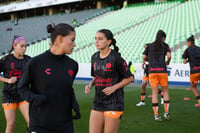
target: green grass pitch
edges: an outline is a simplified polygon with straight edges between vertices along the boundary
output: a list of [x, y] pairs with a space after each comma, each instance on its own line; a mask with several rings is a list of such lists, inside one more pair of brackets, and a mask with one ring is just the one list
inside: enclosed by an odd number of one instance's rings
[[[153, 118], [153, 113], [151, 103], [151, 98], [147, 98], [151, 93], [149, 86], [147, 89], [146, 107], [136, 107], [135, 105], [140, 99], [140, 86], [133, 85], [129, 85], [129, 86], [125, 88], [125, 112], [121, 121], [118, 133], [200, 133], [200, 108], [193, 106], [197, 103], [193, 94], [192, 91], [187, 91], [185, 87], [170, 87], [170, 98], [171, 96], [170, 112], [173, 120], [160, 122], [155, 122]], [[92, 93], [88, 95], [84, 95], [84, 89], [85, 85], [83, 81], [83, 83], [76, 83], [74, 86], [76, 93], [77, 98], [79, 102], [81, 109], [82, 116], [81, 120], [74, 121], [75, 127], [75, 133], [88, 133], [88, 126], [89, 116], [91, 108], [94, 95], [94, 87]], [[26, 127], [26, 123], [21, 115], [18, 110], [17, 113], [16, 128], [15, 133], [25, 133]], [[4, 114], [1, 105], [0, 108], [0, 133], [4, 133], [5, 128], [6, 124]], [[163, 115], [163, 105], [160, 105], [159, 112]], [[189, 101], [184, 101], [183, 99], [188, 96], [191, 100]], [[2, 83], [0, 83], [0, 89], [2, 92]], [[1, 99], [1, 92], [0, 97]]]

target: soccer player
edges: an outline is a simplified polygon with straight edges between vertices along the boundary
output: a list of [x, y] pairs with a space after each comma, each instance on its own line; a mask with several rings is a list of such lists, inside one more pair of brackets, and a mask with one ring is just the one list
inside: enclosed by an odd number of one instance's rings
[[6, 119], [7, 124], [5, 133], [14, 133], [15, 126], [16, 122], [16, 112], [17, 106], [25, 119], [27, 124], [27, 128], [29, 125], [29, 115], [28, 113], [29, 103], [27, 102], [22, 98], [20, 98], [20, 96], [17, 91], [17, 85], [18, 81], [21, 76], [23, 70], [25, 69], [26, 65], [30, 59], [30, 57], [26, 55], [25, 56], [26, 48], [26, 41], [24, 37], [20, 36], [15, 36], [13, 42], [11, 50], [10, 49], [9, 54], [4, 57], [0, 60], [0, 72], [3, 72], [3, 77], [0, 76], [0, 82], [4, 82], [3, 93], [3, 100], [2, 104], [4, 111]]
[[51, 40], [52, 45], [50, 49], [43, 53], [33, 58], [28, 64], [18, 85], [18, 89], [21, 96], [25, 99], [30, 102], [29, 115], [30, 113], [30, 125], [29, 132], [32, 133], [73, 133], [74, 131], [72, 119], [72, 108], [77, 107], [76, 112], [77, 110], [79, 114], [79, 107], [76, 106], [77, 105], [74, 93], [72, 86], [76, 75], [78, 71], [78, 63], [73, 60], [65, 54], [71, 54], [75, 45], [75, 32], [74, 28], [67, 24], [61, 23], [55, 26], [51, 24], [47, 26], [47, 30], [50, 34]]
[[[91, 66], [92, 66], [91, 70], [91, 74], [94, 78], [85, 88], [85, 92], [86, 94], [90, 93], [91, 88], [95, 85], [95, 98], [94, 98], [92, 110], [90, 115], [89, 130], [90, 133], [102, 133], [104, 128], [104, 133], [117, 133], [120, 122], [120, 117], [121, 119], [124, 109], [124, 94], [123, 87], [127, 85], [133, 81], [133, 77], [129, 70], [129, 69], [124, 59], [120, 56], [119, 49], [116, 45], [116, 41], [113, 37], [112, 31], [105, 29], [97, 31], [95, 39], [96, 41], [95, 43], [96, 47], [99, 51], [92, 56]], [[111, 44], [114, 48], [114, 50], [110, 49]]]
[[[154, 117], [156, 121], [162, 121], [162, 119], [159, 115], [158, 110], [158, 94], [159, 88], [158, 90], [159, 85], [160, 85], [163, 91], [164, 101], [164, 107], [165, 111], [164, 115], [164, 119], [169, 120], [170, 120], [169, 110], [169, 106], [170, 100], [168, 89], [168, 74], [165, 66], [169, 64], [171, 59], [171, 55], [169, 47], [163, 43], [163, 40], [165, 40], [165, 33], [161, 30], [159, 30], [156, 37], [156, 40], [145, 49], [143, 57], [143, 60], [148, 61], [149, 61], [149, 79], [152, 90], [152, 102], [154, 114]], [[165, 57], [167, 56], [167, 61], [165, 61]]]
[[198, 102], [199, 103], [195, 105], [198, 106], [200, 106], [200, 97], [197, 89], [197, 85], [200, 80], [200, 47], [196, 46], [195, 44], [195, 40], [193, 35], [187, 39], [187, 43], [188, 47], [184, 52], [182, 57], [183, 59], [183, 63], [185, 64], [189, 62], [190, 66], [190, 81], [192, 90]]
[[[133, 77], [134, 80], [135, 78], [134, 74], [136, 71], [135, 65], [134, 67], [132, 63], [131, 60], [128, 64], [129, 69]], [[133, 80], [133, 82], [134, 82], [134, 81]]]
[[[146, 91], [146, 87], [148, 83], [149, 79], [149, 74], [148, 70], [149, 66], [149, 62], [145, 61], [143, 61], [142, 67], [144, 70], [144, 75], [142, 79], [142, 83], [141, 94], [141, 101], [137, 104], [135, 105], [139, 107], [147, 105], [145, 103]], [[161, 90], [160, 91], [160, 88], [158, 92], [161, 97], [161, 104], [164, 104], [163, 94]], [[150, 44], [145, 44], [144, 48], [146, 49]]]

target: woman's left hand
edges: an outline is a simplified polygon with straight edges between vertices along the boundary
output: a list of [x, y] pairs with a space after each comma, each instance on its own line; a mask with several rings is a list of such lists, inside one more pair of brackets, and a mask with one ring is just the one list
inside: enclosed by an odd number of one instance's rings
[[106, 95], [110, 95], [116, 91], [117, 90], [113, 87], [108, 87], [102, 90], [102, 93], [103, 91]]

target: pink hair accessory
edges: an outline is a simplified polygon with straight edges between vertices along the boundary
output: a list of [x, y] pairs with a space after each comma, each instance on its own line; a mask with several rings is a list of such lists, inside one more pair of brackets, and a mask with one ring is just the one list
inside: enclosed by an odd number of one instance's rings
[[14, 40], [13, 45], [14, 46], [18, 43], [22, 41], [25, 41], [26, 43], [26, 39], [24, 37], [20, 36], [21, 37], [18, 37]]

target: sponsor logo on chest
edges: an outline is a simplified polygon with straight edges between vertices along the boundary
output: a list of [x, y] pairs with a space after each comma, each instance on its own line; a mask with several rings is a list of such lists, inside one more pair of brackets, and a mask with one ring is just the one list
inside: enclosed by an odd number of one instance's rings
[[98, 70], [102, 71], [102, 70], [106, 72], [113, 71], [112, 68], [112, 64], [110, 62], [105, 64], [106, 65], [99, 65], [95, 62], [93, 66], [94, 67], [94, 71]]

